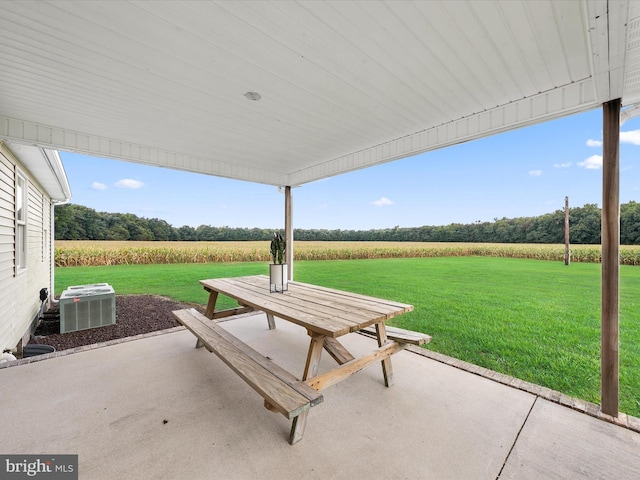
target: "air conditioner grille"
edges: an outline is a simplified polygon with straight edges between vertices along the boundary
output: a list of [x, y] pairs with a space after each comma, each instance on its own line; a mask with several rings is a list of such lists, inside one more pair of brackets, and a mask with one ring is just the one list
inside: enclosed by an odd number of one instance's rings
[[72, 286], [67, 288], [60, 296], [60, 333], [64, 333], [81, 330], [111, 325], [116, 323], [115, 295], [114, 290], [110, 285], [104, 283], [99, 284]]

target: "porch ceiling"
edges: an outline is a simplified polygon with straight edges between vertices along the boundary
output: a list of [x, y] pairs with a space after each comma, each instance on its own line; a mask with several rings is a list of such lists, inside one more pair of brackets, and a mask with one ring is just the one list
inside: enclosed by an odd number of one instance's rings
[[[0, 22], [0, 140], [70, 151], [268, 184], [293, 186], [503, 131], [598, 107], [605, 101], [622, 97], [624, 106], [640, 102], [640, 6], [638, 1], [430, 1], [330, 2], [250, 1], [46, 1], [4, 0]], [[258, 102], [244, 97], [247, 91], [261, 94]]]

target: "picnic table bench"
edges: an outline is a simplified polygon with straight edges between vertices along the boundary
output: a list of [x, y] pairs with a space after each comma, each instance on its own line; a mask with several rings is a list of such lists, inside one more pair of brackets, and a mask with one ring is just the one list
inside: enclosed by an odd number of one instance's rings
[[[204, 347], [216, 355], [263, 397], [267, 408], [279, 412], [292, 421], [289, 443], [294, 444], [302, 438], [309, 409], [324, 400], [320, 391], [345, 379], [374, 362], [381, 362], [385, 385], [390, 386], [393, 382], [390, 357], [408, 344], [421, 345], [430, 341], [431, 337], [425, 334], [385, 326], [385, 320], [414, 309], [410, 305], [297, 282], [290, 282], [288, 290], [282, 293], [270, 293], [268, 276], [251, 276], [203, 280], [199, 281], [210, 294], [205, 316], [193, 309], [173, 311], [174, 317], [197, 337], [196, 347]], [[234, 336], [218, 324], [218, 319], [256, 310], [266, 313], [270, 330], [275, 328], [276, 317], [305, 327], [311, 339], [303, 374], [300, 379], [282, 368]], [[378, 348], [356, 359], [338, 340], [339, 336], [360, 331], [376, 337]], [[228, 310], [216, 310], [215, 306], [219, 293], [238, 300], [240, 307]], [[319, 374], [318, 370], [321, 354], [325, 349], [339, 366]]]
[[207, 350], [215, 354], [268, 402], [271, 407], [290, 419], [294, 418], [311, 407], [316, 405], [324, 400], [322, 394], [299, 380], [294, 376], [238, 339], [216, 323], [205, 317], [195, 309], [185, 309], [173, 312], [177, 319], [198, 338], [197, 348], [204, 346]]

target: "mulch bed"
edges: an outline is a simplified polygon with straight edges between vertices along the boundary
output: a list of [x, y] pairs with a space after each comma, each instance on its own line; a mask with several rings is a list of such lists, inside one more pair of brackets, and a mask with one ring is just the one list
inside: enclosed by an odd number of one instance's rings
[[193, 307], [202, 311], [203, 306], [177, 302], [169, 298], [152, 295], [116, 295], [116, 324], [108, 326], [60, 334], [59, 307], [45, 313], [45, 317], [36, 330], [29, 343], [51, 345], [58, 351], [137, 335], [175, 327], [179, 325], [171, 313], [174, 310]]

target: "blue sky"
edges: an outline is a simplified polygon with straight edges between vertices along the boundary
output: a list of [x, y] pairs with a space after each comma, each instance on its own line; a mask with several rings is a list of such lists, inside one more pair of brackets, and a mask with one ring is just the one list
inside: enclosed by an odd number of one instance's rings
[[[564, 208], [564, 197], [569, 196], [571, 208], [589, 203], [602, 204], [602, 111], [593, 111], [509, 132], [308, 184], [293, 190], [294, 224], [295, 228], [340, 229], [369, 229], [491, 221], [496, 218], [540, 215]], [[238, 227], [283, 228], [284, 196], [274, 187], [69, 153], [60, 152], [72, 191], [72, 202], [103, 212], [131, 213], [142, 217], [163, 219], [175, 227], [205, 225]], [[640, 118], [628, 120], [621, 128], [620, 173], [620, 203], [640, 199]]]

